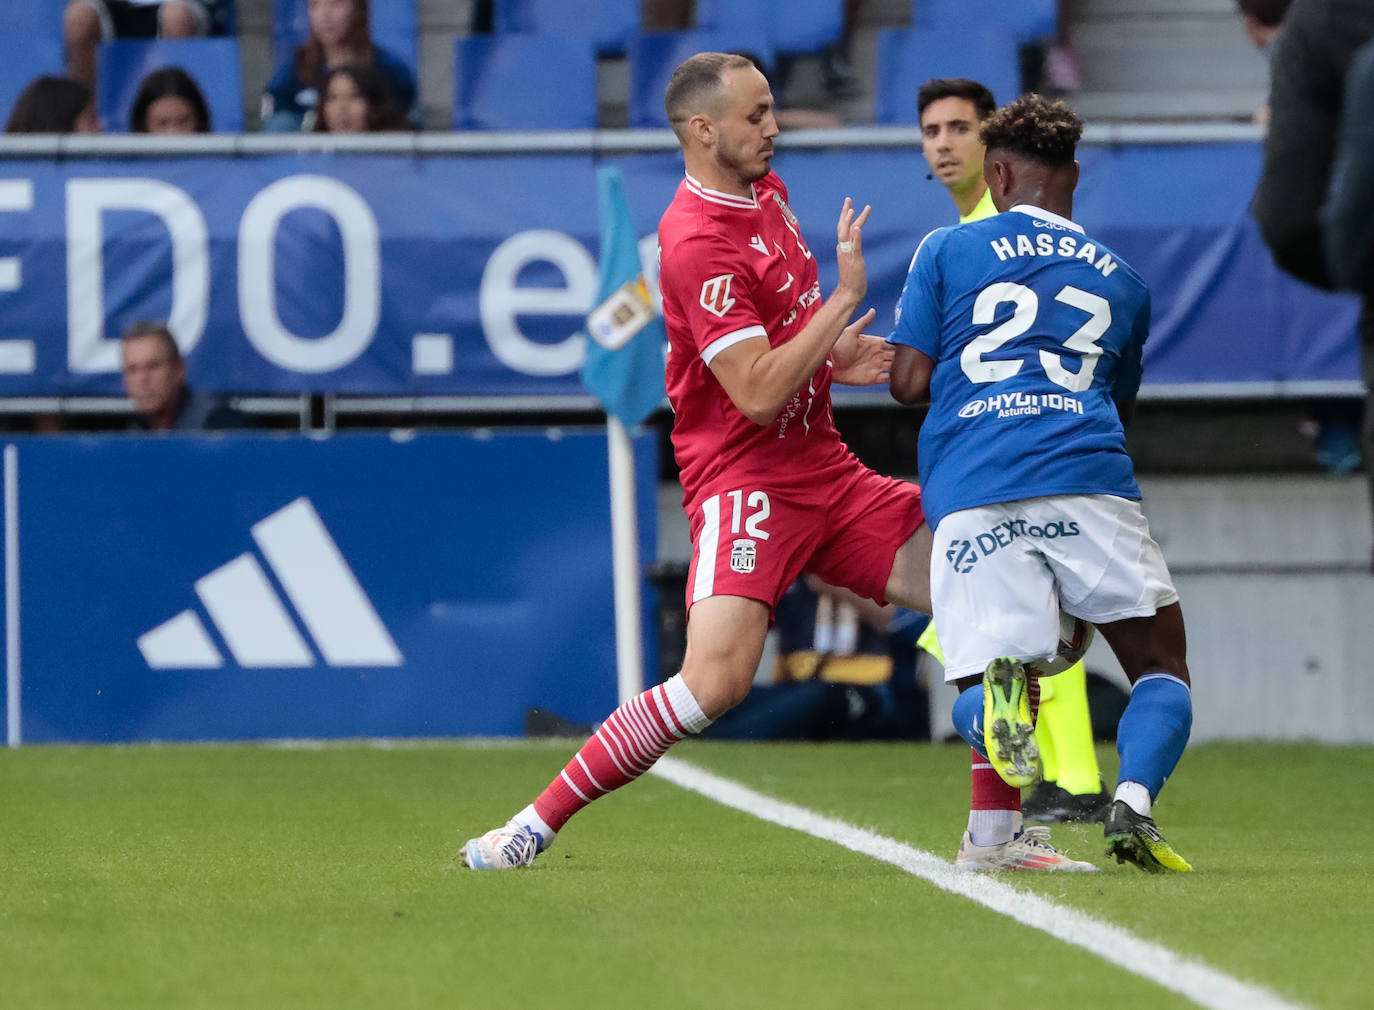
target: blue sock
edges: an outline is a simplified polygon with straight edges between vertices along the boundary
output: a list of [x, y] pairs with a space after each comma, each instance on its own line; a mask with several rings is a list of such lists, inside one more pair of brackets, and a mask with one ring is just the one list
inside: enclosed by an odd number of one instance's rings
[[1117, 747], [1120, 758], [1119, 782], [1137, 781], [1148, 789], [1152, 800], [1156, 797], [1181, 758], [1190, 734], [1192, 719], [1191, 693], [1188, 687], [1171, 675], [1159, 673], [1146, 675], [1138, 679], [1132, 690], [1129, 702], [1119, 722], [1117, 733]]
[[982, 722], [984, 710], [984, 698], [982, 685], [978, 684], [961, 692], [953, 707], [951, 719], [955, 729], [970, 746], [986, 759]]

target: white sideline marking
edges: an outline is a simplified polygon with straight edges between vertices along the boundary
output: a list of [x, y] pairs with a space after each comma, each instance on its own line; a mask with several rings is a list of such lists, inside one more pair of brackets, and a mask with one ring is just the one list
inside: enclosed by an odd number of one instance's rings
[[1124, 929], [1011, 886], [985, 874], [956, 870], [949, 861], [901, 842], [754, 791], [738, 783], [703, 770], [671, 756], [664, 756], [651, 768], [651, 774], [753, 817], [825, 840], [895, 866], [946, 891], [967, 898], [1062, 941], [1078, 946], [1109, 962], [1213, 1010], [1302, 1010], [1301, 1005], [1289, 1002], [1263, 988], [1239, 980], [1155, 944], [1136, 937]]

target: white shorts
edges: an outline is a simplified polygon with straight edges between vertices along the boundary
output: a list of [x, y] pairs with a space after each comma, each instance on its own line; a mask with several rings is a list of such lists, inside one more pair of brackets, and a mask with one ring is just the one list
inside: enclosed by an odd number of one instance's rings
[[935, 533], [931, 561], [931, 596], [945, 657], [945, 681], [982, 673], [991, 660], [1003, 656], [1028, 661], [1054, 656], [1059, 643], [1059, 610], [1097, 625], [1152, 614], [1178, 599], [1160, 548], [1152, 538], [1138, 502], [1110, 495], [1056, 495], [977, 507], [944, 516]]

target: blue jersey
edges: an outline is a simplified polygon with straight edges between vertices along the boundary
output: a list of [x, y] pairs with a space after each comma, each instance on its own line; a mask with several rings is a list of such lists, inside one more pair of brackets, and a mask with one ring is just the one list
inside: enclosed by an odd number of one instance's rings
[[932, 358], [931, 408], [919, 434], [918, 459], [924, 506], [933, 529], [947, 513], [977, 506], [1055, 494], [1109, 494], [1136, 499], [1140, 497], [1115, 400], [1133, 399], [1138, 390], [1150, 311], [1148, 290], [1139, 275], [1072, 221], [1033, 207], [1020, 206], [994, 217], [932, 232], [917, 250], [901, 295], [891, 342], [912, 346]]

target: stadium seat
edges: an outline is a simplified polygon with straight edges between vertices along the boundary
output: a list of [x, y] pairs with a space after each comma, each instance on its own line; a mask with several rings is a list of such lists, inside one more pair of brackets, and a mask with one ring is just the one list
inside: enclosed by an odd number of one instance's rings
[[210, 112], [212, 129], [218, 133], [242, 132], [244, 127], [243, 100], [239, 60], [239, 44], [236, 38], [201, 38], [184, 40], [124, 40], [101, 44], [97, 50], [97, 108], [102, 130], [111, 133], [128, 132], [131, 107], [141, 82], [148, 73], [169, 66], [180, 66], [195, 79], [203, 94]]
[[969, 77], [985, 83], [999, 103], [1011, 101], [1020, 94], [1019, 44], [1011, 33], [1000, 30], [885, 29], [878, 34], [875, 53], [875, 122], [881, 124], [919, 124], [916, 106], [917, 90], [926, 80], [938, 77]]
[[696, 26], [701, 30], [724, 36], [740, 33], [749, 38], [767, 38], [772, 50], [785, 54], [818, 52], [842, 40], [844, 0], [756, 0], [746, 3], [735, 0], [697, 0]]
[[629, 89], [628, 102], [628, 124], [630, 128], [664, 128], [668, 126], [664, 103], [665, 90], [673, 72], [682, 61], [697, 52], [724, 51], [745, 53], [765, 64], [765, 72], [773, 67], [774, 51], [766, 39], [741, 32], [724, 35], [701, 31], [644, 34], [631, 41], [628, 50]]
[[1058, 0], [912, 0], [912, 26], [919, 28], [955, 30], [966, 30], [970, 27], [1010, 31], [1022, 45], [1049, 36], [1056, 36], [1058, 29]]
[[542, 34], [591, 37], [599, 54], [619, 56], [625, 54], [628, 41], [639, 33], [639, 0], [495, 0], [494, 27], [496, 34]]
[[61, 75], [64, 71], [63, 47], [60, 40], [36, 39], [17, 44], [13, 39], [0, 36], [0, 129], [7, 121], [17, 98], [30, 81], [41, 75]]
[[[372, 0], [369, 6], [370, 32], [375, 43], [399, 57], [413, 70], [417, 67], [417, 17], [415, 0]], [[291, 57], [292, 52], [309, 36], [307, 0], [272, 0], [272, 30], [274, 65], [279, 66]]]
[[0, 5], [0, 53], [9, 53], [15, 41], [21, 40], [25, 43], [54, 41], [61, 45], [63, 13], [67, 0], [11, 0]]
[[453, 127], [460, 130], [535, 130], [596, 128], [598, 120], [597, 65], [592, 40], [558, 35], [474, 35], [455, 39]]

